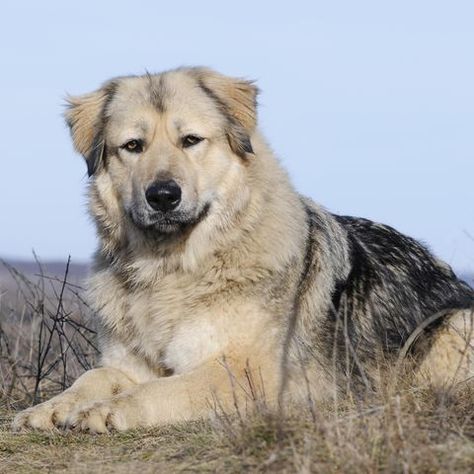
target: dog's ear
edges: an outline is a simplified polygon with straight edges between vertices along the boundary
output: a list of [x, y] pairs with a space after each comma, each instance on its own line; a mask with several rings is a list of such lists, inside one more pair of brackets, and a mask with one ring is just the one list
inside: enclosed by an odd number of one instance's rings
[[205, 92], [207, 96], [213, 100], [225, 117], [227, 122], [227, 128], [226, 132], [231, 149], [240, 157], [245, 158], [248, 153], [253, 154], [253, 150], [250, 138], [256, 126], [257, 118], [257, 101], [258, 89], [252, 81], [225, 76], [209, 69], [203, 68], [196, 68], [192, 70], [198, 81], [200, 88]]
[[105, 145], [103, 136], [105, 120], [105, 110], [107, 105], [110, 101], [117, 87], [116, 82], [109, 82], [97, 91], [87, 94], [79, 96], [69, 96], [66, 98], [67, 104], [67, 109], [64, 115], [67, 123], [70, 129], [73, 142], [75, 149], [85, 158], [87, 165], [89, 178], [101, 167], [105, 150]]

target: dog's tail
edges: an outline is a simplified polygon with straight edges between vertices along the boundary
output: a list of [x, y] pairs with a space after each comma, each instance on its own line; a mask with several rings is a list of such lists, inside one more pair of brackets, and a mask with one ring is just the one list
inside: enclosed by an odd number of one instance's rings
[[[416, 371], [416, 376], [420, 381], [438, 386], [452, 386], [468, 380], [474, 381], [474, 307], [471, 308], [451, 311], [447, 314], [435, 315], [433, 319], [439, 316], [444, 318], [443, 324], [431, 335], [433, 339], [428, 350]], [[413, 344], [417, 338], [417, 329], [411, 336], [412, 341], [409, 345]], [[419, 333], [423, 332], [425, 328], [420, 328]]]

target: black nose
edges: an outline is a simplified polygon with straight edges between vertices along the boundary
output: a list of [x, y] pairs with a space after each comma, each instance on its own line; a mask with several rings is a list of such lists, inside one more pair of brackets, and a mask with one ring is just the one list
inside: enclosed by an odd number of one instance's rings
[[158, 211], [165, 212], [175, 209], [179, 204], [181, 200], [181, 189], [177, 183], [173, 180], [166, 181], [156, 181], [149, 186], [145, 193], [146, 200], [152, 208]]

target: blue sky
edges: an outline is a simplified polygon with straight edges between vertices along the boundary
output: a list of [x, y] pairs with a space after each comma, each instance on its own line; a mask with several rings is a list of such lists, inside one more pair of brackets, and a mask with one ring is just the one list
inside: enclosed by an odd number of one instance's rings
[[87, 260], [95, 248], [94, 229], [86, 213], [85, 198], [86, 178], [84, 162], [72, 150], [69, 135], [61, 117], [65, 93], [79, 94], [91, 91], [111, 76], [162, 70], [182, 65], [208, 65], [225, 73], [256, 79], [261, 89], [260, 124], [298, 189], [336, 213], [358, 215], [387, 223], [427, 243], [440, 256], [460, 270], [474, 270], [474, 2], [453, 0], [343, 1], [181, 1], [38, 1], [3, 2], [0, 41], [2, 64], [0, 134], [2, 146], [0, 174], [0, 256], [29, 258], [33, 249], [43, 258]]

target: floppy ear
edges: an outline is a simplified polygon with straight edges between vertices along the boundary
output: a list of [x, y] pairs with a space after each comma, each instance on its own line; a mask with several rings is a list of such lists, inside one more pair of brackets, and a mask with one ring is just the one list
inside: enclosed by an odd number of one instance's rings
[[258, 88], [250, 81], [242, 79], [225, 76], [209, 69], [201, 68], [196, 68], [193, 71], [197, 78], [200, 88], [214, 101], [225, 117], [227, 122], [227, 128], [226, 132], [231, 149], [240, 157], [245, 158], [248, 153], [253, 154], [250, 138], [256, 126], [257, 116], [257, 104], [256, 100], [258, 92]]
[[67, 109], [64, 115], [72, 136], [74, 146], [77, 151], [84, 156], [87, 164], [89, 178], [101, 167], [105, 146], [103, 137], [105, 118], [105, 111], [107, 103], [110, 101], [116, 88], [116, 84], [111, 82], [107, 84], [100, 89], [92, 93], [73, 97], [71, 96], [67, 97]]

